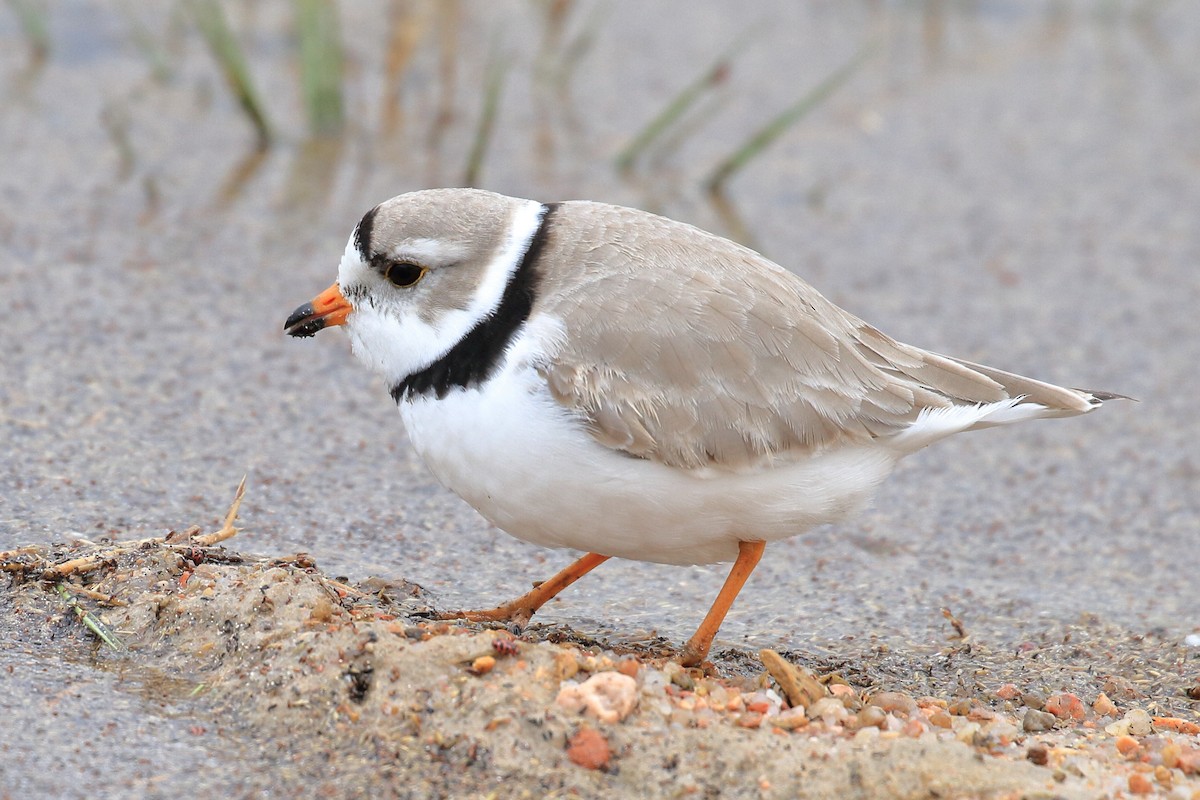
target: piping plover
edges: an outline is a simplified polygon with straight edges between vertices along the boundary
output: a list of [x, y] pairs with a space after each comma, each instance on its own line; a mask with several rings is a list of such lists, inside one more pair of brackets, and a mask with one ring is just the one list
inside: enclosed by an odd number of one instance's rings
[[1065, 388], [902, 344], [828, 301], [800, 278], [748, 248], [688, 225], [631, 208], [581, 201], [547, 204], [470, 189], [438, 189], [403, 194], [373, 208], [357, 224], [341, 259], [337, 282], [289, 316], [285, 326], [291, 336], [309, 336], [326, 327], [345, 326], [355, 355], [385, 380], [416, 450], [439, 480], [501, 529], [532, 544], [582, 550], [588, 554], [521, 597], [495, 609], [454, 614], [468, 619], [525, 622], [541, 605], [610, 556], [681, 565], [735, 561], [724, 587], [681, 657], [688, 666], [702, 662], [727, 611], [769, 543], [845, 517], [864, 503], [901, 457], [957, 432], [1027, 420], [1089, 413], [1116, 394]]

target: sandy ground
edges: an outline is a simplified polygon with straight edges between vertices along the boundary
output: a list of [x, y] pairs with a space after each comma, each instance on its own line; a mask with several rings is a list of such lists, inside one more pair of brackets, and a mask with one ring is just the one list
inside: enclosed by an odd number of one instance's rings
[[[758, 663], [744, 654], [692, 670], [681, 669], [661, 642], [612, 650], [566, 629], [536, 626], [524, 635], [432, 620], [427, 596], [413, 584], [347, 585], [324, 577], [309, 558], [251, 559], [229, 549], [201, 546], [185, 532], [155, 541], [117, 545], [88, 545], [0, 554], [7, 577], [0, 605], [5, 627], [25, 643], [50, 640], [61, 655], [109, 673], [128, 669], [158, 677], [155, 690], [196, 743], [219, 739], [239, 755], [217, 783], [224, 793], [356, 797], [960, 797], [1092, 797], [1128, 793], [1200, 798], [1200, 723], [1167, 715], [1134, 686], [1115, 683], [1095, 698], [1061, 691], [1048, 697], [1001, 681], [1007, 673], [964, 641], [947, 647], [938, 656], [971, 678], [968, 686], [926, 694], [929, 678], [885, 676], [873, 664], [851, 674], [829, 673], [819, 682], [806, 670], [779, 668], [766, 650]], [[4, 798], [54, 795], [60, 787], [56, 775], [6, 768]], [[150, 761], [145, 774], [127, 779], [127, 794], [151, 792], [172, 774]], [[75, 744], [87, 748], [120, 729], [82, 727]], [[1012, 672], [1029, 687], [1042, 678], [1034, 657]], [[66, 604], [50, 585], [66, 586], [73, 598]], [[1154, 695], [1169, 696], [1180, 687], [1152, 686]], [[219, 758], [198, 768], [224, 770]]]
[[[339, 5], [347, 57], [345, 134], [313, 138], [300, 101], [291, 3], [224, 4], [279, 136], [262, 152], [195, 29], [174, 5], [72, 1], [45, 5], [49, 48], [39, 57], [8, 5], [0, 10], [0, 264], [0, 547], [87, 552], [78, 542], [128, 542], [219, 522], [233, 484], [249, 472], [240, 565], [205, 555], [193, 571], [174, 548], [88, 574], [130, 606], [79, 597], [130, 642], [128, 654], [111, 655], [32, 572], [7, 574], [0, 610], [0, 796], [109, 797], [278, 793], [332, 776], [362, 789], [372, 770], [488, 791], [541, 794], [541, 769], [588, 792], [668, 785], [754, 790], [763, 774], [780, 795], [823, 763], [832, 779], [874, 780], [875, 749], [918, 748], [1040, 781], [1009, 791], [1115, 795], [1140, 763], [1156, 792], [1188, 796], [1193, 779], [1176, 766], [1171, 790], [1153, 774], [1181, 732], [1138, 733], [1118, 761], [1110, 726], [1132, 711], [1195, 722], [1200, 630], [1200, 421], [1192, 406], [1200, 391], [1199, 82], [1200, 5], [1179, 2], [757, 3], [462, 3], [358, 2]], [[582, 197], [645, 207], [751, 243], [887, 333], [915, 344], [1054, 381], [1137, 396], [1091, 416], [960, 437], [907, 460], [860, 518], [773, 546], [724, 625], [713, 656], [717, 679], [753, 698], [766, 647], [821, 675], [841, 675], [857, 700], [886, 691], [945, 702], [953, 728], [908, 733], [899, 711], [863, 733], [837, 715], [786, 735], [736, 725], [746, 710], [718, 714], [702, 729], [656, 679], [718, 590], [724, 570], [609, 562], [543, 610], [521, 652], [480, 677], [440, 658], [491, 646], [475, 634], [438, 634], [423, 643], [386, 627], [422, 628], [409, 609], [338, 592], [291, 561], [270, 569], [263, 560], [307, 551], [325, 576], [363, 590], [413, 581], [433, 608], [487, 607], [518, 593], [572, 557], [527, 546], [490, 527], [432, 478], [410, 449], [389, 397], [352, 358], [338, 333], [296, 343], [279, 330], [289, 311], [331, 282], [347, 233], [366, 208], [403, 190], [462, 183], [492, 64], [510, 66], [478, 185], [545, 201]], [[556, 706], [561, 680], [545, 672], [560, 649], [559, 638], [590, 674], [633, 653], [640, 704], [623, 723], [597, 723]], [[864, 49], [872, 54], [846, 84], [747, 166], [717, 203], [702, 188], [709, 171], [758, 128]], [[392, 691], [391, 663], [376, 662], [361, 704], [339, 653], [358, 655], [369, 628], [432, 698], [419, 728], [374, 728]], [[625, 174], [613, 168], [618, 152], [750, 27], [715, 88]], [[552, 718], [525, 767], [511, 751], [525, 722], [496, 725], [447, 693], [457, 686]], [[614, 770], [585, 772], [566, 761], [566, 742], [586, 722], [612, 744]], [[1084, 719], [1025, 735], [1027, 711], [1070, 693], [1081, 700]], [[295, 580], [296, 597], [331, 597], [330, 618], [315, 605], [263, 607], [254, 593]], [[346, 634], [306, 668], [295, 650], [324, 625]], [[310, 706], [260, 706], [295, 685], [315, 693]], [[165, 597], [205, 624], [148, 613]], [[714, 737], [716, 750], [672, 750], [679, 737]], [[1039, 738], [1047, 743], [1047, 767], [1026, 758]], [[395, 42], [411, 42], [411, 58], [396, 66]], [[973, 701], [1002, 719], [970, 718]], [[1096, 714], [1102, 692], [1120, 713]]]

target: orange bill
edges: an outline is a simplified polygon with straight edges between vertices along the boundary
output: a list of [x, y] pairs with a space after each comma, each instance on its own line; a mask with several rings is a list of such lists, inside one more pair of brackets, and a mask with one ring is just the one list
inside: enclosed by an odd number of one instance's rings
[[310, 301], [299, 307], [288, 317], [284, 327], [288, 335], [295, 337], [311, 337], [323, 328], [342, 325], [353, 308], [341, 292], [339, 284], [335, 283]]

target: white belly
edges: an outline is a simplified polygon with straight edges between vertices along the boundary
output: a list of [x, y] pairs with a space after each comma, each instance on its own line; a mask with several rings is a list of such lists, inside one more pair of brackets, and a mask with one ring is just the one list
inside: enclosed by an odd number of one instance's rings
[[457, 390], [440, 399], [420, 398], [400, 402], [401, 413], [413, 445], [439, 480], [497, 526], [516, 537], [538, 545], [570, 548], [629, 559], [675, 564], [695, 564], [734, 560], [739, 540], [775, 541], [800, 533], [815, 525], [835, 521], [855, 511], [892, 469], [899, 453], [879, 446], [855, 447], [749, 473], [716, 471], [692, 472], [625, 455], [595, 442], [580, 422], [549, 396], [535, 370], [510, 362], [480, 389]]

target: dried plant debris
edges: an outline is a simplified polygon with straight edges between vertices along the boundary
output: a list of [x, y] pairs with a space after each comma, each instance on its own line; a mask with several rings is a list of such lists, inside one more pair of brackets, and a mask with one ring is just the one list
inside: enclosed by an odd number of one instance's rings
[[[704, 669], [684, 669], [662, 640], [600, 643], [561, 626], [533, 625], [520, 637], [486, 626], [433, 620], [428, 596], [416, 585], [373, 580], [354, 585], [327, 579], [307, 555], [271, 559], [246, 557], [217, 546], [233, 534], [242, 488], [220, 531], [205, 536], [196, 529], [135, 542], [21, 548], [0, 554], [0, 610], [26, 641], [115, 653], [123, 669], [175, 677], [161, 683], [165, 701], [274, 763], [281, 752], [290, 754], [277, 780], [295, 788], [333, 780], [343, 794], [373, 794], [401, 784], [413, 796], [485, 796], [507, 786], [499, 795], [643, 796], [1024, 796], [1087, 797], [1143, 794], [1192, 799], [1200, 789], [1200, 715], [1185, 690], [1195, 684], [1196, 648], [1155, 647], [1151, 656], [1097, 624], [1085, 624], [1017, 652], [992, 652], [976, 633], [970, 652], [959, 646], [931, 653], [884, 648], [818, 657], [796, 653], [728, 651]], [[81, 610], [96, 626], [78, 625]]]

